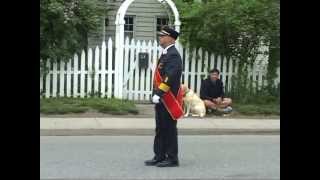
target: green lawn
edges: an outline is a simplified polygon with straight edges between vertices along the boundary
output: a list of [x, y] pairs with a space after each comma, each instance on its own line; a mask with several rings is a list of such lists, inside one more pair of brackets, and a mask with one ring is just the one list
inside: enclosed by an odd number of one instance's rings
[[236, 114], [237, 113], [243, 115], [280, 115], [280, 105], [275, 103], [259, 104], [240, 104], [234, 103], [233, 106], [232, 106]]
[[[52, 98], [48, 99], [40, 99], [40, 112], [43, 114], [59, 114], [78, 113], [82, 113], [92, 109], [97, 111], [101, 113], [105, 113], [109, 114], [118, 115], [139, 114], [139, 111], [134, 102], [126, 100], [111, 99], [95, 98], [86, 98], [82, 99], [78, 98]], [[279, 103], [270, 101], [265, 103], [260, 102], [250, 103], [241, 103], [234, 101], [232, 106], [233, 108], [232, 116], [244, 115], [245, 116], [280, 116], [280, 107]], [[221, 113], [216, 115], [222, 115]]]
[[88, 111], [89, 109], [93, 109], [99, 111], [97, 112], [119, 115], [134, 114], [138, 114], [138, 111], [134, 103], [130, 101], [126, 101], [126, 100], [123, 101], [116, 99], [90, 98], [86, 99], [60, 98], [51, 98], [49, 99], [40, 99], [40, 112], [44, 114], [57, 114], [78, 113], [82, 113]]

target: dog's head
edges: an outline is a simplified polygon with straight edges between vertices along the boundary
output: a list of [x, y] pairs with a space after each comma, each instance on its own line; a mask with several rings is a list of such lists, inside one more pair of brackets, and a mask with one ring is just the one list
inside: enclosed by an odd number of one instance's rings
[[183, 96], [187, 96], [186, 95], [190, 90], [187, 85], [183, 84], [182, 83], [182, 87], [181, 87], [183, 92]]
[[181, 89], [184, 97], [185, 95], [186, 97], [186, 94], [189, 88], [187, 88], [189, 87], [184, 84], [181, 85]]

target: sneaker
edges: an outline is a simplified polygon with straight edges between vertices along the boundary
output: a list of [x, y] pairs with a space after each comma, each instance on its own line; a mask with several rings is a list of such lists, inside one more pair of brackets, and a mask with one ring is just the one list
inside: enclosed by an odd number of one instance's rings
[[229, 106], [223, 109], [224, 114], [225, 113], [230, 113], [232, 110], [233, 109]]

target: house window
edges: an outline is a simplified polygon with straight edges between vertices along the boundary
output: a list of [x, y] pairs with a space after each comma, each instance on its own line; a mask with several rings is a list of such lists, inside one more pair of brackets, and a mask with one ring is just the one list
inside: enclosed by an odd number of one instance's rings
[[169, 19], [167, 18], [157, 18], [157, 31], [160, 31], [162, 26], [168, 25]]
[[[157, 32], [160, 32], [163, 25], [164, 26], [169, 24], [169, 20], [168, 18], [160, 17], [155, 18], [157, 19], [156, 24], [156, 28]], [[159, 35], [157, 34], [156, 33], [157, 41], [159, 41]]]
[[133, 31], [134, 33], [134, 16], [125, 16], [124, 20], [125, 18], [124, 32], [125, 38], [125, 40], [128, 36], [130, 41], [134, 36]]
[[109, 19], [107, 18], [106, 17], [104, 23], [105, 21], [105, 25], [106, 27], [109, 26]]

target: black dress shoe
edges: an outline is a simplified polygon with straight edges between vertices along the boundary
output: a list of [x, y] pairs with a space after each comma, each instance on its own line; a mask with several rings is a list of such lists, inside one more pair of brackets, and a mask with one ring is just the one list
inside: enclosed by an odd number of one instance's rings
[[146, 166], [153, 166], [162, 161], [164, 160], [158, 159], [152, 158], [154, 159], [148, 160], [147, 160], [144, 162]]
[[160, 162], [155, 165], [158, 167], [175, 167], [179, 166], [179, 161], [177, 160], [170, 160], [166, 159], [166, 160]]

